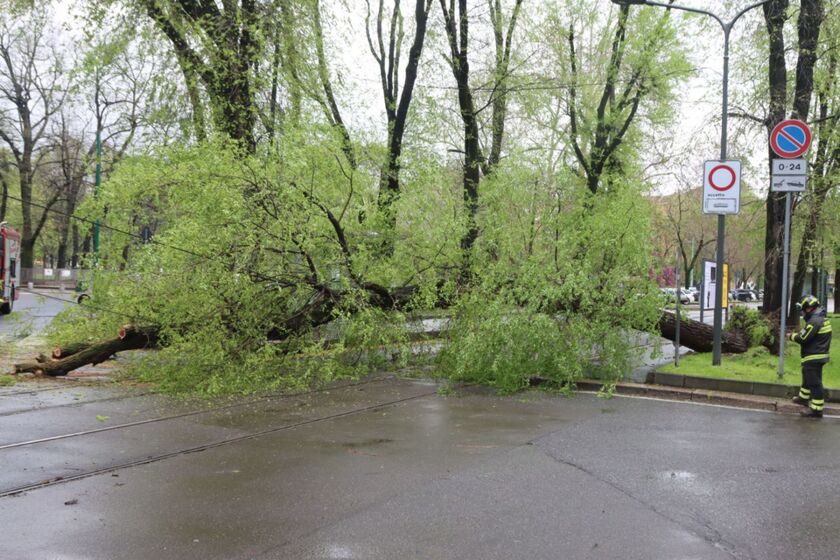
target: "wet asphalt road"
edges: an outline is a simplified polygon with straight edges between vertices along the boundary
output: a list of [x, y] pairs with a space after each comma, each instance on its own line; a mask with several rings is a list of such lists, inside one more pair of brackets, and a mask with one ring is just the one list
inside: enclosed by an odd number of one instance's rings
[[69, 305], [75, 304], [76, 293], [69, 290], [63, 292], [51, 289], [37, 290], [31, 292], [24, 288], [19, 291], [19, 298], [14, 302], [13, 315], [9, 316], [0, 316], [0, 340], [7, 340], [42, 331], [62, 309]]
[[501, 398], [480, 390], [466, 390], [455, 396], [440, 396], [433, 383], [386, 378], [305, 395], [229, 403], [221, 410], [120, 389], [85, 387], [28, 392], [18, 386], [0, 389], [0, 558], [7, 559], [579, 559], [831, 559], [840, 556], [838, 473], [840, 469], [840, 423], [835, 419], [809, 421], [788, 415], [622, 397], [606, 400], [583, 394], [570, 398], [537, 392]]

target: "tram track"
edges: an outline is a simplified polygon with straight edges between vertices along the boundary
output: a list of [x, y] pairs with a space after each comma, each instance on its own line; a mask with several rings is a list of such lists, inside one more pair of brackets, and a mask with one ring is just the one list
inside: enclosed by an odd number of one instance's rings
[[20, 391], [12, 391], [0, 393], [0, 398], [9, 396], [28, 395], [37, 395], [37, 394], [51, 391], [66, 390], [92, 386], [90, 385], [83, 385], [79, 386], [77, 385], [72, 387], [64, 386], [54, 386], [37, 389], [27, 389]]
[[[145, 457], [73, 474], [53, 477], [0, 491], [0, 498], [15, 496], [23, 493], [56, 485], [157, 462], [181, 456], [204, 451], [227, 445], [250, 440], [292, 429], [391, 407], [403, 403], [436, 395], [438, 391], [435, 389], [418, 394], [386, 401], [345, 411], [264, 429], [249, 433], [225, 438], [209, 443], [177, 449]], [[55, 437], [1, 446], [0, 450], [37, 444], [59, 439]], [[106, 429], [100, 429], [65, 435], [61, 437], [73, 437], [102, 432]], [[372, 380], [352, 385], [346, 385], [341, 388], [363, 385], [376, 380]], [[119, 426], [123, 428], [150, 422], [146, 421]], [[159, 421], [176, 417], [184, 417], [185, 415], [174, 416], [150, 420]], [[194, 411], [194, 415], [205, 411]], [[111, 430], [120, 428], [114, 425]]]
[[[104, 398], [70, 402], [59, 404], [25, 408], [18, 410], [14, 410], [6, 412], [0, 412], [0, 418], [35, 412], [49, 411], [55, 409], [79, 407], [90, 404], [94, 404], [124, 400], [142, 397], [154, 394], [151, 390], [144, 392]], [[1, 398], [7, 395], [0, 395]]]
[[[322, 392], [366, 385], [387, 378], [380, 377], [343, 385], [326, 387], [300, 393], [278, 393], [266, 395], [240, 402], [194, 410], [98, 428], [15, 442], [0, 445], [0, 451], [8, 449], [31, 446], [43, 443], [128, 428], [143, 425], [229, 410], [261, 403], [275, 399], [287, 399], [322, 393]], [[77, 403], [68, 403], [0, 414], [0, 417], [32, 412], [42, 412], [65, 407], [80, 407], [90, 403], [96, 403], [121, 400], [147, 395], [153, 393], [144, 393], [140, 395], [130, 395], [108, 399], [93, 400]]]

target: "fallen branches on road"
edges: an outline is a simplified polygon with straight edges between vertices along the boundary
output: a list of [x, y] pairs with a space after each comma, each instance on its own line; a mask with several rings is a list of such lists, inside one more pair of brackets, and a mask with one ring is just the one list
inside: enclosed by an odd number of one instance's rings
[[146, 326], [126, 325], [120, 329], [117, 337], [91, 344], [62, 359], [15, 364], [15, 373], [31, 372], [39, 375], [56, 376], [62, 376], [78, 368], [89, 364], [94, 365], [105, 361], [115, 354], [122, 351], [157, 347], [159, 339], [159, 326]]

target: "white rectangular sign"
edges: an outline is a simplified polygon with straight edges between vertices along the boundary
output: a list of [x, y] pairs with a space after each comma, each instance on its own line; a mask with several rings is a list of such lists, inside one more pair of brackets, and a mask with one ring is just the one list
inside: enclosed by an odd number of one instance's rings
[[780, 176], [774, 175], [771, 178], [771, 191], [776, 192], [804, 192], [806, 189], [806, 176], [790, 176], [784, 175]]
[[805, 176], [807, 173], [807, 162], [803, 159], [784, 159], [776, 158], [772, 160], [771, 176], [775, 177], [784, 176]]
[[738, 214], [740, 209], [740, 194], [741, 162], [736, 160], [724, 161], [713, 160], [704, 162], [704, 171], [703, 212], [707, 214]]
[[[716, 262], [712, 261], [704, 261], [703, 300], [703, 310], [714, 310], [716, 303]], [[723, 284], [724, 288], [722, 296], [722, 307], [728, 307], [729, 301], [728, 287], [729, 285], [728, 272], [729, 265], [724, 262], [723, 269]]]

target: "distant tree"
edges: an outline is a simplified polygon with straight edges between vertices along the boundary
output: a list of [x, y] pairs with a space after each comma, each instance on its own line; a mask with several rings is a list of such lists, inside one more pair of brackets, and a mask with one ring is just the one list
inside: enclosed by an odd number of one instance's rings
[[706, 248], [713, 245], [716, 241], [716, 231], [710, 222], [697, 208], [697, 202], [700, 198], [699, 189], [687, 190], [681, 189], [664, 199], [664, 209], [667, 220], [670, 225], [670, 235], [676, 239], [676, 247], [679, 255], [681, 268], [684, 275], [683, 279], [685, 287], [689, 287], [691, 283], [691, 271], [697, 267], [700, 258]]
[[61, 109], [66, 99], [69, 85], [61, 56], [47, 38], [51, 31], [46, 7], [36, 3], [31, 9], [8, 12], [0, 24], [0, 137], [11, 152], [13, 165], [18, 175], [22, 213], [21, 267], [33, 268], [35, 244], [49, 216], [49, 210], [57, 200], [57, 195], [39, 205], [34, 196], [36, 174], [44, 164], [44, 146], [52, 119]]
[[[415, 0], [414, 19], [414, 35], [408, 55], [402, 87], [400, 89], [400, 70], [404, 32], [404, 21], [399, 0], [394, 0], [390, 12], [390, 23], [385, 21], [384, 0], [379, 0], [374, 22], [372, 22], [370, 1], [366, 0], [367, 7], [366, 28], [369, 48], [378, 66], [387, 122], [387, 161], [382, 170], [378, 199], [379, 208], [386, 213], [386, 219], [390, 228], [394, 227], [396, 218], [392, 210], [393, 203], [400, 197], [400, 163], [407, 120], [417, 78], [419, 63], [426, 37], [428, 18], [433, 0]], [[376, 31], [371, 34], [371, 27]]]
[[470, 253], [479, 233], [476, 217], [479, 209], [479, 185], [482, 173], [489, 176], [499, 159], [504, 138], [504, 126], [507, 107], [507, 83], [509, 76], [512, 42], [523, 0], [515, 0], [506, 25], [500, 0], [487, 0], [493, 31], [496, 53], [491, 84], [491, 98], [488, 105], [492, 107], [492, 140], [489, 159], [480, 145], [480, 124], [479, 115], [482, 108], [476, 102], [474, 88], [471, 82], [470, 51], [470, 17], [467, 0], [450, 1], [440, 0], [449, 48], [447, 62], [457, 83], [459, 108], [463, 127], [463, 149], [464, 155], [463, 178], [463, 194], [466, 212], [466, 230], [461, 240], [461, 248], [464, 253], [464, 278], [469, 277]]
[[[605, 36], [606, 52], [597, 53], [595, 59], [583, 60], [578, 50], [578, 37], [574, 21], [568, 24], [565, 38], [568, 49], [568, 73], [570, 81], [567, 103], [570, 122], [569, 135], [576, 159], [591, 194], [597, 193], [609, 171], [620, 169], [621, 163], [618, 154], [637, 117], [643, 100], [667, 99], [669, 90], [678, 78], [688, 72], [679, 48], [665, 48], [666, 44], [673, 42], [673, 30], [670, 25], [670, 10], [655, 14], [654, 20], [646, 19], [645, 33], [633, 33], [631, 26], [631, 8], [627, 4], [619, 6], [615, 25]], [[591, 85], [593, 72], [603, 77], [603, 81], [595, 80], [596, 86]], [[646, 12], [643, 17], [650, 18], [650, 12]]]

